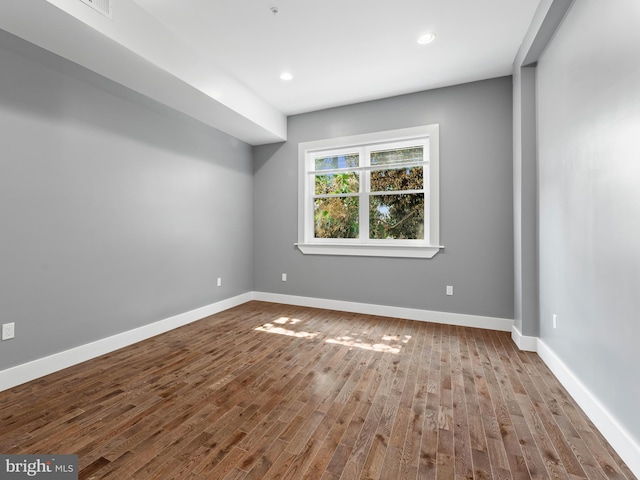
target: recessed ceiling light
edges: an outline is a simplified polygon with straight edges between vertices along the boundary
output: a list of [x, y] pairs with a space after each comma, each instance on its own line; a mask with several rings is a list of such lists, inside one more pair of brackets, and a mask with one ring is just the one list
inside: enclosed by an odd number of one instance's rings
[[431, 33], [426, 33], [417, 38], [417, 43], [422, 45], [432, 43], [435, 39], [435, 34]]
[[291, 73], [287, 72], [283, 72], [282, 74], [281, 72], [280, 79], [281, 79], [285, 81], [288, 81], [293, 79], [293, 75]]

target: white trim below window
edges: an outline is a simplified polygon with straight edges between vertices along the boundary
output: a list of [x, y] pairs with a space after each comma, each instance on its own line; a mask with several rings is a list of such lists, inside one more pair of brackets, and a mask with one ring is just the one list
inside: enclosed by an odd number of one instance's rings
[[396, 257], [415, 258], [431, 258], [436, 255], [443, 246], [401, 246], [381, 245], [359, 244], [324, 244], [302, 243], [296, 243], [295, 246], [304, 254], [329, 255], [366, 256]]

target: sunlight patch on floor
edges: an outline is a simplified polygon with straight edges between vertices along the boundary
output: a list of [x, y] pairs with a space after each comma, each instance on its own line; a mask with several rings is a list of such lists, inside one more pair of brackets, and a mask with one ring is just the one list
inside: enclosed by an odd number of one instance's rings
[[[359, 333], [348, 333], [347, 335], [326, 339], [325, 343], [347, 346], [384, 353], [398, 354], [403, 346], [407, 344], [412, 337], [408, 335], [382, 335], [379, 342], [364, 341], [359, 339]], [[302, 321], [298, 319], [285, 317], [281, 317], [271, 322], [255, 328], [256, 331], [279, 334], [299, 338], [304, 338], [311, 339], [317, 337], [320, 332], [309, 332], [301, 330], [300, 331], [291, 329]]]
[[317, 336], [318, 332], [310, 333], [312, 332], [297, 331], [278, 326], [279, 325], [295, 325], [301, 321], [298, 319], [292, 319], [285, 317], [281, 317], [272, 323], [267, 323], [259, 327], [255, 328], [255, 330], [264, 332], [273, 333], [300, 338], [313, 338]]
[[301, 331], [296, 331], [290, 330], [270, 324], [263, 324], [265, 325], [256, 328], [255, 330], [264, 332], [273, 333], [295, 337], [302, 338], [312, 338], [316, 337], [319, 333], [313, 333]]

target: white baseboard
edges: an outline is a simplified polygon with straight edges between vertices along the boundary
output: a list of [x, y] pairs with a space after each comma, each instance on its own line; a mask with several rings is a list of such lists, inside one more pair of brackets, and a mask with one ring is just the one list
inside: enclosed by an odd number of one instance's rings
[[0, 391], [5, 390], [63, 369], [105, 354], [177, 328], [244, 303], [251, 300], [251, 293], [247, 293], [227, 299], [162, 320], [61, 352], [23, 364], [0, 371]]
[[513, 320], [500, 318], [451, 313], [390, 306], [378, 305], [326, 299], [259, 292], [253, 292], [253, 299], [269, 302], [334, 310], [349, 312], [391, 317], [459, 326], [480, 328], [510, 332], [513, 326]]
[[625, 429], [609, 412], [581, 381], [573, 373], [567, 366], [542, 340], [538, 339], [537, 344], [537, 353], [558, 379], [565, 388], [624, 461], [636, 477], [640, 478], [640, 446]]
[[519, 349], [523, 351], [537, 352], [537, 347], [538, 337], [524, 336], [515, 325], [512, 328], [511, 335], [512, 339]]

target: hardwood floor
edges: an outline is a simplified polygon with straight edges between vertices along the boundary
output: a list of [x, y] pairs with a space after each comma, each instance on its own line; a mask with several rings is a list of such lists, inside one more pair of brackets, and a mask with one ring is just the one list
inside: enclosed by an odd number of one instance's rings
[[258, 302], [251, 302], [149, 340], [0, 393], [0, 453], [78, 453], [81, 479], [302, 479], [325, 480], [350, 479], [630, 479], [635, 478], [535, 353], [519, 352], [507, 333]]

